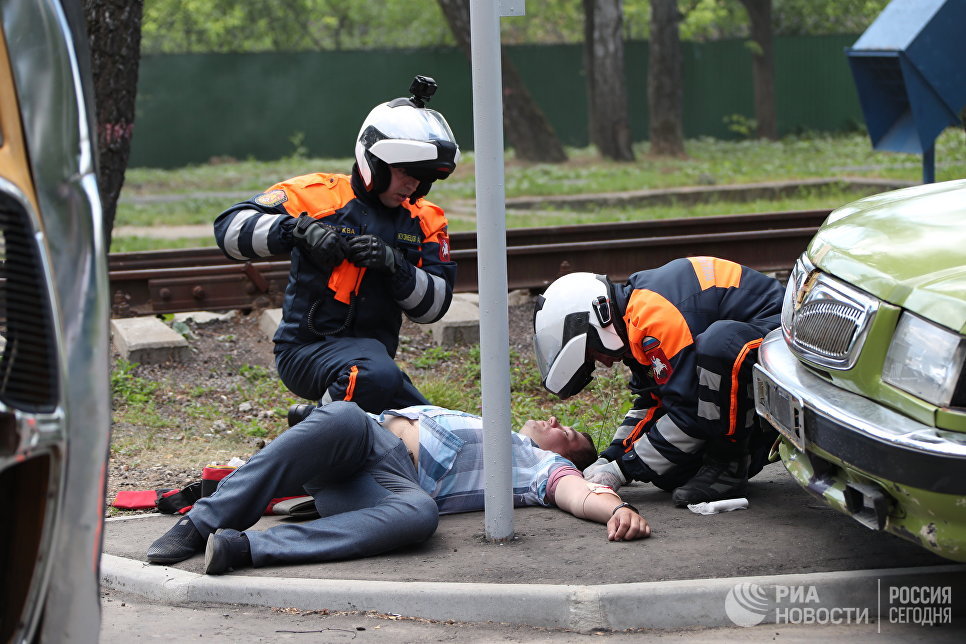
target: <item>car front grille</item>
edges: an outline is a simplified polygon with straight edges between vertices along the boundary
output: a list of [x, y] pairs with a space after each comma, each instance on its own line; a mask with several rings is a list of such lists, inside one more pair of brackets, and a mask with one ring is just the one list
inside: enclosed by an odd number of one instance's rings
[[0, 194], [0, 346], [2, 353], [0, 360], [0, 400], [9, 407], [31, 412], [48, 412], [54, 409], [58, 396], [57, 373], [53, 323], [47, 285], [38, 247], [30, 228], [27, 215], [15, 200], [4, 194]]
[[878, 306], [878, 300], [820, 272], [816, 278], [805, 283], [796, 298], [800, 304], [792, 317], [789, 337], [791, 348], [800, 358], [824, 367], [834, 369], [848, 369], [854, 364]]
[[825, 300], [811, 302], [801, 308], [794, 330], [794, 342], [803, 348], [834, 360], [846, 359], [863, 315], [863, 310], [847, 303]]

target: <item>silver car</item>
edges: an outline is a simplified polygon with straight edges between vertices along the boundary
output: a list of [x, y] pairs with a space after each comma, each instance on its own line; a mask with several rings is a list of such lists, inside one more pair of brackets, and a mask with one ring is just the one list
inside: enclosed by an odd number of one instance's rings
[[103, 523], [103, 504], [110, 425], [108, 328], [109, 314], [105, 247], [101, 231], [101, 209], [95, 177], [89, 71], [83, 15], [77, 2], [50, 0], [0, 0], [0, 277], [0, 483], [6, 519], [0, 529], [0, 642], [66, 641], [93, 642], [98, 639], [100, 622], [98, 579]]

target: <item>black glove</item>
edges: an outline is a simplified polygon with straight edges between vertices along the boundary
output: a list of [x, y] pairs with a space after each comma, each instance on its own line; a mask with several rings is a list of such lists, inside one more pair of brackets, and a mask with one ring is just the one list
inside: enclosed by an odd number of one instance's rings
[[377, 270], [386, 270], [392, 273], [396, 272], [396, 250], [389, 246], [379, 237], [372, 235], [360, 235], [351, 239], [348, 243], [348, 252], [349, 260], [357, 266]]
[[331, 269], [344, 260], [348, 253], [348, 247], [346, 242], [338, 232], [303, 212], [298, 219], [292, 234], [296, 247], [305, 252], [313, 263], [323, 270]]

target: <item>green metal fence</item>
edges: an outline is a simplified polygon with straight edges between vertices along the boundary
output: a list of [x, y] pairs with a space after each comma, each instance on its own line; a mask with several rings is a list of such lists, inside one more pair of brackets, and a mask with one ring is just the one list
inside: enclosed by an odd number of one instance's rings
[[[469, 63], [460, 51], [450, 48], [410, 50], [249, 54], [198, 54], [146, 56], [141, 60], [136, 122], [130, 165], [140, 167], [173, 167], [206, 162], [213, 157], [276, 159], [293, 153], [299, 144], [312, 156], [350, 157], [357, 131], [367, 111], [379, 102], [405, 94], [412, 76], [418, 73], [434, 76], [441, 88], [430, 105], [444, 113], [463, 149], [472, 149], [472, 101]], [[862, 126], [861, 112], [844, 52], [857, 36], [778, 37], [775, 44], [776, 98], [780, 134], [805, 130], [838, 131]], [[686, 137], [707, 136], [730, 139], [740, 134], [727, 124], [732, 115], [753, 119], [751, 55], [743, 40], [684, 44], [684, 128]], [[505, 50], [520, 72], [565, 145], [587, 146], [586, 98], [581, 45], [511, 46]], [[626, 42], [625, 63], [632, 133], [636, 142], [647, 139], [647, 42]]]

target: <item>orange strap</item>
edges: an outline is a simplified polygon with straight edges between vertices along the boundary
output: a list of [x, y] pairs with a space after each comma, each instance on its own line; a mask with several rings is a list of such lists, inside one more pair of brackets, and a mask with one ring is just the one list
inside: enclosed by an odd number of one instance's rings
[[361, 268], [353, 264], [347, 260], [343, 260], [337, 267], [333, 269], [328, 282], [328, 287], [335, 292], [334, 299], [346, 304], [350, 304], [351, 300], [351, 295], [358, 293], [366, 268]]
[[733, 436], [736, 430], [738, 408], [738, 375], [745, 359], [750, 351], [758, 348], [764, 339], [758, 339], [747, 343], [743, 346], [737, 357], [733, 366], [731, 380], [729, 427], [726, 436]]
[[622, 444], [625, 448], [625, 453], [630, 452], [634, 444], [640, 437], [643, 433], [645, 427], [653, 418], [661, 406], [660, 401], [652, 395], [658, 404], [650, 408], [644, 418], [638, 422], [633, 431], [624, 439]]
[[348, 385], [346, 389], [346, 394], [344, 398], [345, 401], [351, 401], [353, 397], [355, 386], [357, 381], [358, 369], [357, 365], [353, 365], [350, 369], [349, 381]]

